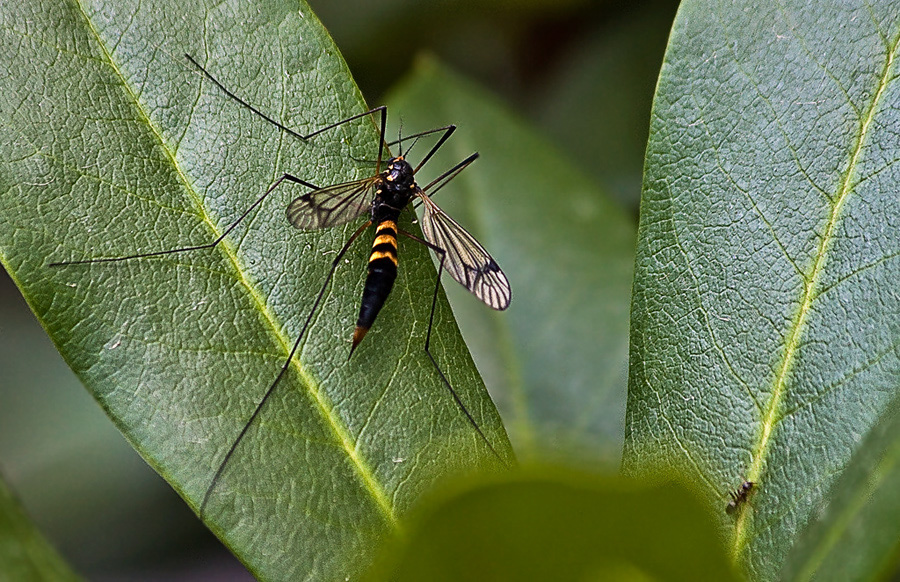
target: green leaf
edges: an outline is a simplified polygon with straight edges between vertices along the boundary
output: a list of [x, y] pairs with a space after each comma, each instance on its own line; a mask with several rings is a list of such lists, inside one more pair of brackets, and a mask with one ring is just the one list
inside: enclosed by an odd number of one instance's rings
[[487, 383], [496, 397], [520, 456], [571, 455], [574, 448], [591, 459], [618, 462], [621, 449], [624, 417], [628, 319], [627, 304], [632, 276], [634, 229], [626, 214], [556, 150], [494, 98], [430, 60], [421, 60], [414, 73], [398, 87], [389, 102], [402, 113], [404, 132], [427, 121], [459, 124], [459, 129], [427, 169], [431, 173], [451, 166], [477, 149], [482, 157], [454, 180], [455, 189], [438, 193], [434, 200], [467, 227], [488, 248], [509, 277], [513, 290], [513, 301], [505, 314], [489, 313], [459, 289], [447, 288], [453, 308]]
[[668, 0], [636, 3], [616, 18], [596, 24], [576, 48], [577, 52], [568, 59], [548, 82], [538, 114], [541, 127], [581, 166], [609, 190], [609, 194], [636, 217], [640, 198], [642, 170], [650, 119], [649, 114], [663, 55], [677, 4]]
[[730, 492], [745, 479], [758, 483], [747, 504], [732, 516], [719, 511], [734, 559], [743, 563], [755, 579], [774, 579], [797, 535], [899, 389], [900, 303], [896, 282], [900, 273], [900, 204], [895, 192], [900, 178], [898, 55], [900, 28], [895, 4], [854, 2], [717, 2], [689, 0], [680, 7], [656, 94], [646, 162], [633, 301], [628, 412], [626, 423], [626, 467], [635, 474], [671, 462], [690, 472], [712, 505], [724, 509]]
[[80, 580], [43, 537], [27, 516], [4, 482], [0, 479], [0, 571], [5, 579], [21, 582], [40, 581], [56, 582]]
[[[4, 271], [0, 270], [0, 423], [0, 468], [23, 507], [60, 552], [78, 569], [95, 570], [97, 565], [118, 570], [128, 557], [162, 552], [160, 537], [166, 536], [172, 548], [184, 542], [171, 532], [185, 526], [196, 532], [196, 525], [189, 510], [173, 507], [179, 501], [122, 438], [64, 361]], [[151, 525], [145, 517], [150, 514], [156, 516]]]
[[713, 580], [720, 581], [737, 580], [711, 519], [700, 503], [683, 488], [672, 483], [650, 487], [627, 482], [558, 474], [535, 473], [515, 476], [496, 482], [475, 484], [436, 501], [415, 516], [404, 544], [386, 548], [380, 568], [369, 577], [374, 580], [408, 581], [507, 580], [616, 580], [640, 582], [651, 580]]
[[[368, 175], [377, 147], [377, 131], [371, 119], [361, 119], [305, 143], [291, 138], [225, 96], [183, 58], [190, 52], [232, 90], [286, 125], [305, 133], [367, 109], [337, 51], [306, 4], [280, 2], [172, 5], [162, 0], [136, 3], [102, 2], [76, 4], [25, 2], [4, 5], [0, 110], [0, 259], [67, 361], [138, 452], [197, 510], [218, 466], [282, 365], [335, 255], [355, 225], [319, 232], [297, 232], [285, 221], [284, 206], [304, 189], [281, 187], [216, 249], [126, 262], [49, 268], [51, 262], [132, 254], [211, 242], [285, 171], [322, 186]], [[355, 320], [370, 237], [363, 237], [340, 266], [295, 360], [216, 484], [205, 517], [209, 525], [253, 572], [264, 579], [343, 579], [364, 569], [376, 539], [397, 529], [398, 518], [421, 493], [449, 473], [499, 465], [449, 395], [423, 351], [435, 274], [426, 249], [402, 242], [401, 276], [376, 326], [348, 363], [349, 339]], [[505, 433], [441, 295], [432, 350], [491, 443], [502, 455], [511, 455]]]
[[856, 452], [847, 468], [826, 497], [831, 501], [819, 512], [818, 519], [808, 526], [792, 551], [780, 579], [787, 581], [815, 580], [823, 582], [830, 581], [889, 579], [890, 574], [895, 573], [900, 552], [900, 497], [897, 493], [897, 484], [900, 480], [900, 399], [898, 397]]

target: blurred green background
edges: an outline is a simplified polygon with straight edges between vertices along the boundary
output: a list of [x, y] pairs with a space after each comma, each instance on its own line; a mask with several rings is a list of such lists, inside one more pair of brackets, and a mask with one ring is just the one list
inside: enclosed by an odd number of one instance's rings
[[[510, 0], [414, 2], [410, 0], [311, 0], [311, 5], [334, 37], [369, 103], [375, 105], [407, 74], [419, 54], [430, 54], [495, 95], [587, 174], [636, 221], [643, 159], [653, 91], [677, 2], [666, 0], [644, 1]], [[91, 580], [250, 580], [249, 574], [215, 540], [169, 487], [133, 452], [64, 363], [4, 272], [0, 279], [0, 470], [38, 525], [78, 571]]]

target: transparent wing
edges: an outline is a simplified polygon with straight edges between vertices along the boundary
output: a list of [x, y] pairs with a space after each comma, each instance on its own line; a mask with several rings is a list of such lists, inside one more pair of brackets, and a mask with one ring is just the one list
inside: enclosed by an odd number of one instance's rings
[[370, 209], [373, 196], [371, 189], [379, 177], [375, 176], [364, 179], [330, 186], [310, 191], [292, 201], [287, 207], [286, 214], [291, 224], [297, 228], [307, 230], [321, 229], [344, 224], [364, 214]]
[[444, 268], [453, 278], [486, 304], [494, 309], [503, 310], [508, 307], [511, 299], [511, 289], [508, 280], [498, 265], [480, 243], [462, 227], [444, 212], [426, 195], [420, 194], [424, 209], [422, 224], [423, 233], [429, 242], [445, 251]]

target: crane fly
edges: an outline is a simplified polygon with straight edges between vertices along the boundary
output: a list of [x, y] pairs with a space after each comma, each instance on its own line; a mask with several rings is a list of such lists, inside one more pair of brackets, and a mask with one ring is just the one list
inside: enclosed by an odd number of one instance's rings
[[[227, 464], [283, 377], [296, 353], [339, 263], [354, 241], [371, 226], [375, 226], [375, 238], [369, 254], [367, 273], [348, 359], [371, 327], [390, 293], [397, 275], [398, 263], [398, 236], [403, 236], [426, 246], [438, 256], [438, 275], [432, 298], [424, 349], [442, 382], [481, 440], [499, 461], [506, 463], [485, 435], [441, 369], [429, 348], [441, 275], [444, 271], [488, 306], [497, 310], [505, 310], [511, 301], [511, 288], [507, 278], [496, 262], [478, 241], [431, 200], [432, 196], [479, 157], [475, 152], [421, 188], [414, 177], [455, 131], [454, 124], [407, 136], [389, 144], [385, 142], [387, 107], [380, 106], [326, 126], [306, 135], [300, 134], [267, 115], [229, 90], [190, 55], [184, 55], [196, 68], [230, 98], [288, 134], [303, 141], [360, 118], [380, 115], [380, 139], [374, 174], [362, 179], [321, 187], [286, 172], [211, 243], [125, 256], [50, 263], [51, 267], [124, 261], [213, 248], [220, 243], [279, 186], [290, 183], [310, 189], [287, 205], [286, 216], [291, 225], [302, 230], [317, 230], [338, 226], [368, 216], [338, 252], [284, 364], [220, 463], [205, 493], [200, 508], [201, 516]], [[402, 153], [402, 142], [433, 134], [441, 134], [436, 143], [414, 168]], [[423, 209], [421, 223], [424, 239], [398, 228], [398, 220], [402, 211], [412, 204]], [[400, 146], [400, 155], [383, 159], [385, 151], [393, 144]]]

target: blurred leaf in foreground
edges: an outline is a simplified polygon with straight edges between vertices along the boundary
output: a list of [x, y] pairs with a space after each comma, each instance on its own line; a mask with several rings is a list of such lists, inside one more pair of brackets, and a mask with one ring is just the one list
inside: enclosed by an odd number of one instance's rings
[[63, 582], [81, 580], [69, 568], [47, 541], [43, 538], [34, 525], [28, 518], [15, 498], [4, 482], [0, 479], [0, 579], [21, 582]]
[[371, 579], [399, 581], [428, 580], [432, 581], [485, 580], [498, 581], [545, 580], [611, 580], [650, 581], [737, 580], [708, 513], [685, 489], [672, 483], [650, 487], [619, 480], [564, 476], [556, 469], [552, 475], [534, 472], [458, 491], [414, 514], [405, 545], [389, 546]]

